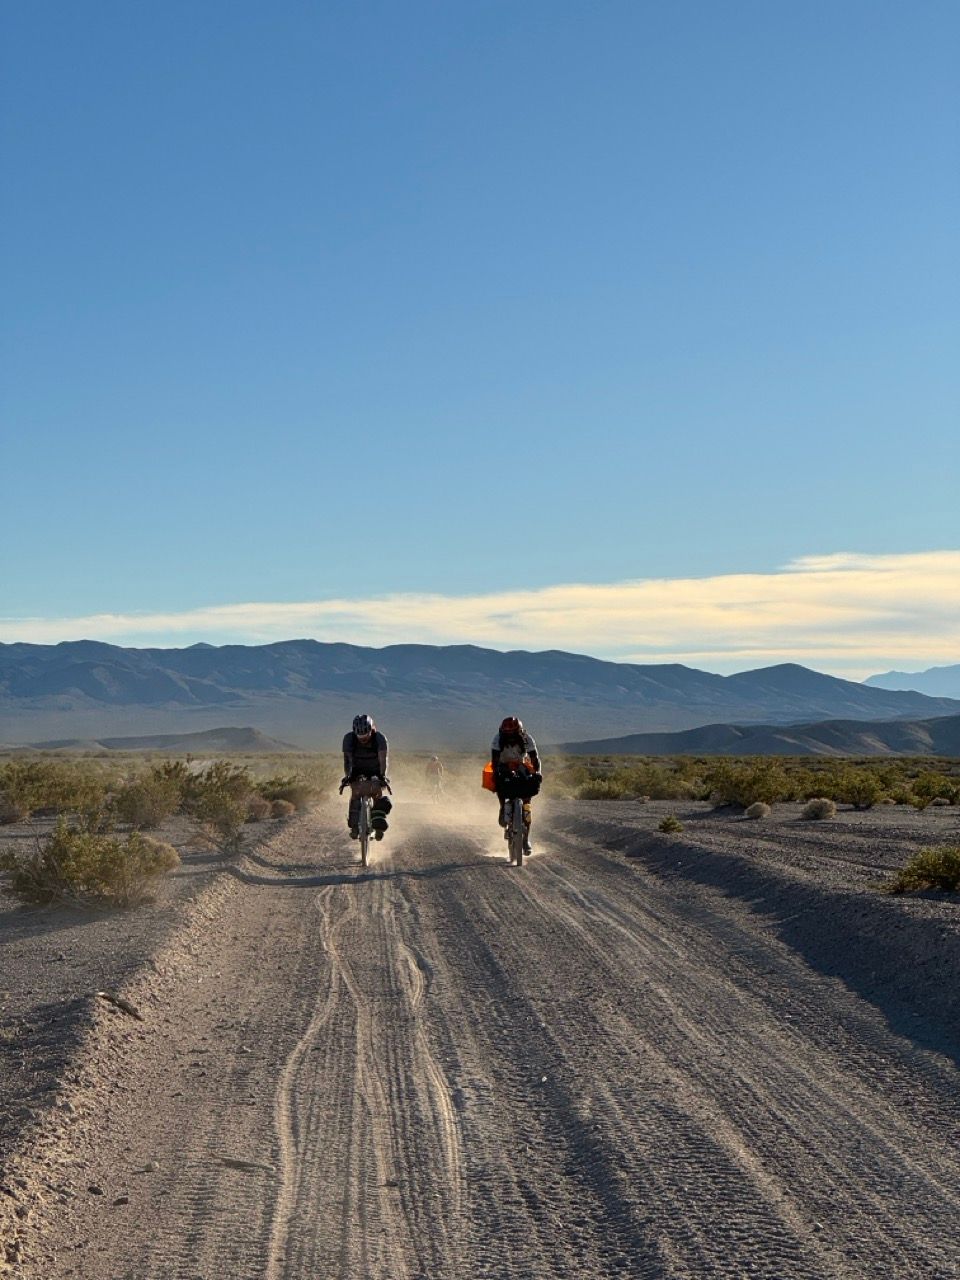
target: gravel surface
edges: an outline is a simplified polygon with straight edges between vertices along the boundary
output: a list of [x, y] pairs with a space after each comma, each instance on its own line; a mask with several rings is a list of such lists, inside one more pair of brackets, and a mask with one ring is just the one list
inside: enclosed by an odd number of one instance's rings
[[[0, 1201], [10, 1271], [26, 1280], [272, 1280], [611, 1277], [799, 1280], [960, 1277], [959, 898], [951, 896], [888, 897], [874, 887], [919, 846], [958, 836], [956, 810], [844, 812], [831, 822], [803, 823], [790, 805], [757, 822], [691, 804], [541, 804], [534, 858], [510, 869], [489, 808], [476, 814], [401, 803], [370, 868], [360, 869], [339, 817], [317, 813], [284, 825], [239, 860], [188, 864], [164, 901], [141, 912], [76, 918], [62, 912], [9, 913], [3, 984], [18, 1049], [4, 1058], [8, 1102], [28, 1096], [33, 1114], [8, 1143]], [[107, 982], [142, 1014], [143, 1022], [89, 992]], [[667, 811], [685, 824], [675, 837], [656, 831]], [[53, 1090], [24, 1092], [40, 1078]]]

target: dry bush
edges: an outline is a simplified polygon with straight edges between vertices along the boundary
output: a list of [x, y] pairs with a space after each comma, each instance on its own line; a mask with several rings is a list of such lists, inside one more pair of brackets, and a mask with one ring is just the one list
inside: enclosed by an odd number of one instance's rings
[[845, 770], [834, 793], [836, 799], [851, 804], [858, 810], [867, 810], [879, 802], [883, 794], [883, 787], [876, 774], [865, 769], [850, 769]]
[[801, 817], [806, 820], [820, 820], [832, 818], [836, 815], [837, 809], [836, 803], [832, 799], [825, 797], [816, 797], [810, 799], [804, 807], [801, 813]]
[[682, 832], [684, 826], [675, 815], [670, 814], [663, 817], [658, 825], [658, 830], [664, 833], [673, 834]]
[[582, 784], [577, 791], [577, 798], [588, 800], [621, 800], [631, 798], [631, 794], [621, 779], [595, 779]]
[[892, 882], [884, 887], [888, 893], [900, 893], [932, 889], [946, 891], [957, 891], [960, 886], [960, 845], [940, 845], [919, 850], [900, 871]]
[[10, 874], [13, 893], [26, 902], [44, 904], [65, 900], [87, 903], [102, 902], [124, 907], [136, 905], [150, 898], [157, 881], [179, 863], [179, 856], [170, 845], [135, 832], [124, 838], [72, 827], [61, 817], [51, 835], [27, 856], [7, 855], [2, 865]]
[[148, 774], [124, 785], [114, 798], [114, 809], [119, 820], [137, 828], [155, 828], [180, 809], [182, 798], [181, 785], [175, 777], [158, 769]]
[[759, 819], [769, 816], [771, 809], [770, 805], [763, 802], [756, 802], [747, 808], [744, 816], [751, 819]]
[[25, 817], [34, 812], [48, 810], [56, 813], [69, 812], [81, 813], [91, 822], [105, 807], [108, 781], [89, 765], [47, 760], [10, 760], [0, 770], [0, 790], [13, 810]]
[[780, 761], [775, 758], [743, 761], [721, 761], [706, 772], [704, 786], [715, 808], [730, 803], [745, 808], [757, 802], [769, 804], [790, 798], [793, 793], [793, 787]]
[[0, 825], [7, 825], [20, 822], [26, 819], [30, 811], [24, 803], [15, 801], [5, 794], [0, 794]]
[[262, 821], [271, 816], [272, 810], [272, 802], [257, 792], [253, 792], [249, 797], [247, 801], [246, 823], [252, 823]]
[[191, 774], [184, 798], [184, 808], [229, 846], [238, 844], [246, 820], [248, 800], [253, 789], [252, 779], [247, 769], [220, 759], [198, 773]]
[[317, 794], [317, 785], [302, 775], [277, 775], [258, 783], [258, 790], [268, 801], [281, 800], [286, 801], [302, 812], [306, 810]]
[[923, 770], [911, 783], [911, 802], [919, 811], [930, 805], [949, 804], [955, 792], [955, 785], [953, 780], [942, 774], [931, 770]]
[[586, 777], [575, 787], [576, 798], [594, 800], [661, 799], [672, 800], [693, 798], [697, 786], [676, 772], [660, 765], [643, 762], [639, 765], [615, 767], [609, 770], [586, 770]]
[[276, 818], [284, 819], [293, 815], [296, 811], [295, 805], [288, 801], [281, 799], [276, 799], [271, 804], [271, 817]]

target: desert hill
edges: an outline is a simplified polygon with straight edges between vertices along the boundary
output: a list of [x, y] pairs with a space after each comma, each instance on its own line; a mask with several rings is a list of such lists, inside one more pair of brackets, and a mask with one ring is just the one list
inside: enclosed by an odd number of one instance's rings
[[707, 755], [789, 755], [852, 756], [904, 755], [960, 756], [960, 715], [923, 720], [902, 720], [870, 722], [842, 720], [784, 726], [715, 724], [677, 733], [633, 734], [615, 738], [565, 743], [556, 749], [572, 754]]

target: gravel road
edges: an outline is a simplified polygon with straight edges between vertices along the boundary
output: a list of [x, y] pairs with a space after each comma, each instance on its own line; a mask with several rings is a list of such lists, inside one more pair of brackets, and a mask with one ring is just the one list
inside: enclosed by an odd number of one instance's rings
[[[955, 986], [960, 944], [956, 904], [884, 898], [875, 892], [877, 841], [840, 840], [863, 882], [826, 884], [812, 860], [809, 824], [790, 832], [705, 819], [700, 835], [658, 836], [656, 806], [556, 806], [538, 830], [538, 851], [520, 870], [508, 867], [496, 828], [435, 808], [398, 805], [393, 829], [365, 872], [356, 864], [339, 815], [300, 818], [215, 877], [178, 935], [123, 992], [144, 1015], [142, 1024], [111, 1005], [98, 1009], [82, 1068], [22, 1163], [25, 1215], [15, 1274], [47, 1280], [453, 1280], [576, 1277], [943, 1280], [960, 1275], [960, 1099], [955, 1004], [935, 993]], [[838, 851], [824, 833], [825, 857], [835, 866]]]

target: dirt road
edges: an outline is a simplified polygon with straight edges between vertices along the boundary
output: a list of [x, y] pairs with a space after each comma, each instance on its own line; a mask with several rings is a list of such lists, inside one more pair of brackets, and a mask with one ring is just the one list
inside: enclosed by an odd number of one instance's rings
[[664, 870], [691, 855], [660, 837], [657, 869], [602, 848], [590, 826], [561, 811], [540, 829], [539, 852], [520, 870], [508, 868], [497, 832], [406, 807], [365, 873], [355, 863], [339, 819], [301, 819], [234, 868], [176, 953], [163, 957], [139, 994], [145, 1023], [105, 1011], [99, 1062], [78, 1086], [72, 1115], [44, 1158], [48, 1199], [23, 1274], [48, 1280], [366, 1280], [593, 1277], [919, 1278], [941, 1280], [960, 1275], [960, 1156], [956, 1058], [926, 1035], [913, 1037], [840, 975], [810, 961], [748, 896]]

